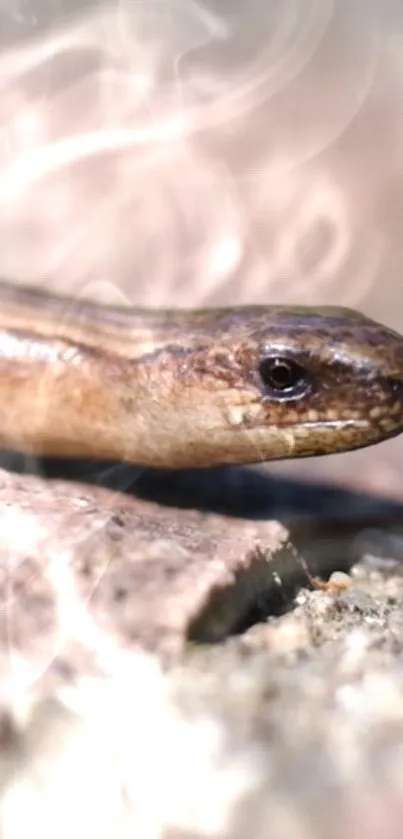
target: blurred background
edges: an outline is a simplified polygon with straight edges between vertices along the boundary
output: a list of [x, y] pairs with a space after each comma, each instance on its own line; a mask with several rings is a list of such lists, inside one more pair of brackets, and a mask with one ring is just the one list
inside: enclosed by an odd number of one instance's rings
[[[403, 4], [397, 0], [247, 0], [122, 0], [107, 4], [57, 0], [1, 0], [0, 19], [0, 273], [18, 282], [38, 284], [96, 299], [148, 305], [203, 306], [230, 303], [329, 303], [351, 306], [403, 332]], [[403, 498], [403, 440], [399, 439], [347, 455], [271, 465], [270, 472], [330, 482], [399, 499]]]

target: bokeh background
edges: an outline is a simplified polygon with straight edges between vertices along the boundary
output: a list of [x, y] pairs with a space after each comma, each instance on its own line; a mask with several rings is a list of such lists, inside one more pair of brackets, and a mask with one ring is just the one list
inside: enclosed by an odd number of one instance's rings
[[[403, 6], [399, 0], [250, 0], [121, 0], [110, 4], [37, 0], [1, 0], [0, 21], [0, 273], [18, 282], [46, 285], [84, 297], [137, 304], [191, 306], [253, 302], [351, 305], [403, 332]], [[270, 466], [272, 472], [321, 479], [402, 499], [403, 440], [398, 439], [355, 454]]]

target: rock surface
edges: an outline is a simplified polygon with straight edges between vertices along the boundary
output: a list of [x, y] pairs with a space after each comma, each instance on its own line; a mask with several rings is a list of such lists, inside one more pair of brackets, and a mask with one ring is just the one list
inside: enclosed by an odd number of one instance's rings
[[[167, 507], [82, 483], [0, 472], [0, 584], [1, 610], [0, 815], [4, 839], [23, 835], [33, 825], [41, 825], [41, 836], [105, 837], [137, 835], [150, 839], [274, 837], [399, 837], [403, 781], [401, 771], [403, 744], [403, 575], [399, 560], [403, 553], [403, 529], [396, 511], [389, 524], [366, 518], [345, 521], [308, 518], [286, 522], [247, 519]], [[352, 568], [324, 584], [322, 579], [334, 570]], [[323, 577], [312, 589], [313, 575]]]

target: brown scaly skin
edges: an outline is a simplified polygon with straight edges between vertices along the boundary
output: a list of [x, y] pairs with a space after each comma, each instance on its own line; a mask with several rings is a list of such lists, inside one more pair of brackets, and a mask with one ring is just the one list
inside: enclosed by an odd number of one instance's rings
[[[245, 463], [339, 452], [370, 445], [403, 431], [403, 337], [356, 312], [344, 309], [265, 306], [197, 311], [160, 311], [107, 307], [0, 282], [0, 447], [40, 455], [118, 459], [142, 465], [172, 468], [197, 467], [229, 463]], [[293, 390], [277, 391], [267, 384], [265, 373], [273, 358], [288, 361], [300, 375]]]

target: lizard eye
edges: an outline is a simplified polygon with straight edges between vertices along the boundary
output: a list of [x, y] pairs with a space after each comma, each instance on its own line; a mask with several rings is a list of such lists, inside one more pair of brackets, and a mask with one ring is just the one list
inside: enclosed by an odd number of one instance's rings
[[272, 396], [282, 399], [292, 399], [299, 398], [306, 394], [310, 388], [310, 385], [306, 370], [301, 364], [293, 359], [286, 356], [275, 355], [261, 357], [259, 364], [259, 375], [265, 391], [265, 395]]

